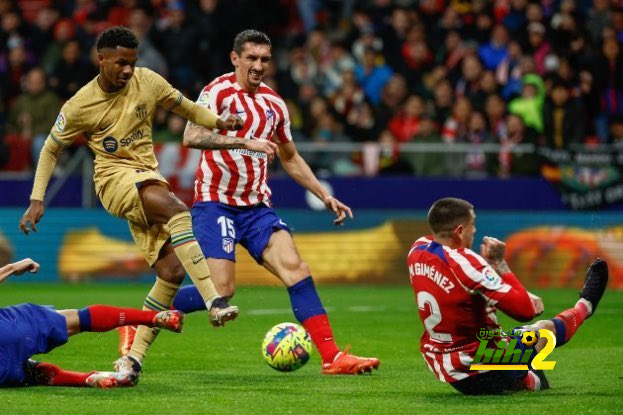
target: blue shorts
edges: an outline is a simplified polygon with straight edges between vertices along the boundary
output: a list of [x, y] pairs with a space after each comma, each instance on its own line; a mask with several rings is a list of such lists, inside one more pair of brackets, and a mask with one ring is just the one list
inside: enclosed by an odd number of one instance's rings
[[66, 318], [51, 308], [33, 304], [22, 304], [18, 305], [0, 308], [0, 386], [14, 386], [23, 385], [27, 381], [24, 367], [28, 359], [34, 355], [48, 352], [57, 347], [66, 343], [68, 339]]
[[287, 225], [278, 217], [273, 209], [263, 204], [246, 207], [231, 206], [216, 202], [196, 202], [191, 211], [194, 234], [206, 258], [225, 259], [235, 262], [235, 246], [238, 242], [246, 249], [259, 265], [263, 263], [262, 255], [273, 233], [279, 230], [290, 231]]

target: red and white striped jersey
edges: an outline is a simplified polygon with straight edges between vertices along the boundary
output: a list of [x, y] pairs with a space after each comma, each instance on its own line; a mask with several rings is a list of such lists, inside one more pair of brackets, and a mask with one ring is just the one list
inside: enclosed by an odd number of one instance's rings
[[[481, 329], [492, 330], [500, 328], [496, 316], [497, 307], [515, 319], [526, 321], [534, 318], [534, 307], [525, 289], [512, 273], [504, 274], [502, 278], [481, 256], [469, 249], [453, 249], [433, 241], [431, 237], [422, 237], [414, 243], [407, 257], [407, 262], [411, 283], [416, 299], [420, 318], [424, 326], [420, 344], [420, 350], [429, 368], [441, 381], [452, 383], [483, 372], [468, 370], [480, 344], [477, 336]], [[501, 338], [495, 338], [490, 341], [490, 347], [495, 348], [494, 343]]]
[[[219, 131], [220, 134], [247, 139], [270, 139], [282, 143], [291, 142], [290, 119], [284, 100], [263, 82], [256, 93], [246, 92], [236, 81], [234, 72], [218, 77], [204, 88], [197, 99], [197, 103], [214, 111], [222, 118], [231, 114], [239, 116], [244, 122], [243, 129], [236, 131]], [[227, 150], [203, 150], [196, 174], [195, 187], [195, 201], [213, 201], [235, 206], [248, 206], [263, 202], [269, 204], [271, 192], [267, 184], [267, 154], [241, 149], [231, 149]]]

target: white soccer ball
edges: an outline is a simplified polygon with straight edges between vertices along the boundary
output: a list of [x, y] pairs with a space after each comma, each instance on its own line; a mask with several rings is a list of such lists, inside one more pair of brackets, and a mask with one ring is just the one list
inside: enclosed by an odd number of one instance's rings
[[310, 337], [306, 330], [298, 324], [286, 322], [272, 327], [266, 334], [262, 343], [262, 354], [267, 363], [273, 368], [279, 371], [287, 372], [296, 370], [305, 365], [311, 356], [312, 346]]

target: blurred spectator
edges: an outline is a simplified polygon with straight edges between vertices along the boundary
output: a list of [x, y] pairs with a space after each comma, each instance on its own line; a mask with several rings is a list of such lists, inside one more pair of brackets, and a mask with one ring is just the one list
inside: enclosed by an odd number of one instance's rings
[[160, 142], [174, 142], [181, 143], [182, 141], [183, 133], [186, 125], [186, 121], [187, 120], [176, 114], [171, 112], [172, 113], [165, 113], [166, 119], [166, 128], [160, 128], [155, 130], [153, 136], [153, 141], [157, 143]]
[[434, 111], [436, 120], [438, 124], [443, 125], [450, 116], [454, 100], [452, 88], [451, 84], [448, 80], [444, 78], [437, 83], [434, 89]]
[[66, 18], [62, 18], [57, 21], [54, 27], [53, 36], [53, 40], [46, 49], [42, 57], [40, 63], [46, 73], [51, 73], [57, 66], [61, 59], [63, 47], [65, 43], [75, 38], [76, 30], [72, 21]]
[[23, 40], [19, 38], [14, 38], [9, 43], [9, 48], [8, 52], [5, 56], [0, 55], [0, 96], [9, 104], [20, 94], [21, 88], [21, 80], [32, 67], [32, 61], [29, 57], [26, 49]]
[[484, 150], [482, 144], [490, 143], [494, 142], [486, 127], [486, 121], [484, 115], [479, 111], [474, 111], [470, 113], [467, 131], [462, 137], [458, 137], [458, 141], [469, 144], [469, 148], [463, 157], [462, 168], [462, 176], [469, 178], [482, 178], [487, 177], [491, 169], [490, 164], [490, 158]]
[[485, 104], [485, 110], [487, 125], [493, 136], [499, 139], [501, 137], [506, 133], [505, 117], [506, 109], [506, 103], [498, 94], [492, 94], [487, 97]]
[[594, 0], [592, 9], [589, 10], [588, 18], [586, 22], [586, 27], [590, 35], [593, 42], [595, 43], [599, 42], [604, 28], [611, 25], [612, 21], [612, 16], [610, 10], [610, 0]]
[[558, 149], [569, 149], [569, 145], [573, 143], [579, 144], [583, 142], [585, 134], [583, 115], [577, 101], [571, 98], [569, 91], [565, 85], [560, 82], [556, 82], [551, 88], [549, 96], [545, 103], [543, 112], [544, 120], [544, 133], [545, 143], [549, 148]]
[[333, 41], [330, 46], [330, 55], [326, 62], [321, 67], [323, 91], [326, 96], [330, 96], [342, 86], [343, 73], [353, 71], [355, 67], [355, 61], [349, 54], [347, 49], [343, 43], [338, 41]]
[[463, 58], [461, 76], [456, 83], [455, 92], [455, 97], [464, 97], [471, 100], [482, 101], [484, 100], [483, 93], [481, 89], [481, 83], [480, 83], [483, 70], [482, 64], [479, 58], [476, 54], [468, 54]]
[[387, 129], [381, 132], [378, 141], [380, 146], [379, 157], [379, 174], [390, 174], [394, 175], [409, 174], [413, 174], [413, 170], [410, 163], [403, 158], [400, 152], [398, 144], [395, 137]]
[[537, 144], [537, 132], [530, 128], [526, 128], [521, 118], [517, 115], [509, 114], [506, 118], [506, 134], [500, 138], [501, 147], [498, 155], [495, 169], [499, 177], [506, 178], [513, 176], [534, 176], [539, 173], [540, 165], [536, 152], [519, 152], [513, 151], [517, 145], [524, 144]]
[[609, 143], [615, 146], [616, 149], [620, 151], [623, 150], [623, 117], [619, 116], [613, 116], [610, 121], [610, 126]]
[[409, 30], [413, 23], [410, 17], [407, 9], [400, 7], [396, 7], [392, 11], [388, 22], [381, 27], [379, 31], [379, 35], [383, 43], [384, 54], [388, 64], [394, 71], [403, 73], [405, 64], [402, 58], [401, 47], [405, 41]]
[[80, 43], [76, 40], [72, 40], [65, 43], [63, 47], [61, 59], [52, 72], [49, 79], [49, 87], [63, 100], [67, 100], [72, 96], [93, 77], [90, 65], [81, 59]]
[[546, 31], [545, 26], [541, 23], [536, 22], [528, 24], [528, 51], [531, 53], [535, 63], [536, 72], [540, 75], [544, 75], [546, 71], [545, 61], [551, 49], [551, 47], [546, 37]]
[[459, 67], [465, 53], [465, 48], [463, 44], [461, 36], [459, 32], [454, 30], [447, 33], [443, 45], [439, 48], [437, 50], [435, 59], [438, 64], [442, 64], [446, 67], [448, 71], [455, 71]]
[[333, 109], [339, 116], [343, 120], [345, 120], [350, 111], [356, 106], [360, 105], [364, 101], [365, 97], [361, 87], [358, 86], [356, 82], [354, 72], [346, 70], [342, 73], [340, 87], [331, 98]]
[[30, 148], [32, 152], [32, 159], [35, 165], [38, 159], [39, 153], [61, 107], [61, 103], [57, 95], [47, 89], [45, 72], [40, 68], [33, 68], [26, 75], [24, 86], [24, 91], [15, 101], [11, 108], [7, 124], [7, 133], [19, 137], [27, 144], [26, 148]]
[[377, 64], [377, 54], [373, 49], [369, 48], [365, 50], [362, 62], [355, 67], [355, 74], [358, 82], [362, 87], [367, 98], [375, 105], [379, 103], [382, 90], [391, 77], [393, 72], [386, 64]]
[[385, 85], [381, 94], [381, 100], [375, 108], [375, 118], [378, 125], [383, 128], [387, 125], [389, 121], [399, 110], [407, 94], [408, 89], [404, 77], [398, 74], [394, 74]]
[[623, 56], [620, 45], [616, 39], [604, 39], [601, 53], [594, 67], [594, 83], [596, 88], [600, 93], [599, 99], [601, 112], [596, 120], [596, 131], [600, 138], [605, 141], [608, 135], [608, 129], [607, 122], [609, 117], [623, 114]]
[[357, 105], [352, 108], [347, 115], [344, 133], [354, 141], [358, 142], [375, 141], [379, 133], [381, 126], [378, 125], [375, 119], [372, 107], [366, 100]]
[[540, 133], [543, 131], [543, 107], [545, 95], [543, 80], [537, 74], [528, 74], [523, 76], [522, 81], [522, 88], [521, 96], [512, 100], [508, 106], [509, 112], [520, 116], [527, 127], [533, 128]]
[[155, 38], [154, 44], [158, 46], [166, 59], [169, 70], [169, 80], [183, 90], [197, 90], [203, 83], [194, 66], [197, 58], [195, 50], [196, 46], [199, 42], [199, 33], [196, 27], [187, 21], [186, 6], [182, 0], [173, 0], [168, 5], [169, 14], [167, 18], [163, 18], [158, 21], [158, 26], [157, 30], [154, 34]]
[[50, 7], [42, 7], [37, 11], [35, 20], [34, 21], [30, 28], [30, 32], [31, 46], [34, 53], [38, 56], [42, 56], [54, 40], [53, 33], [54, 27], [60, 16], [60, 13], [56, 10]]
[[492, 32], [490, 42], [479, 49], [479, 55], [486, 69], [492, 70], [497, 68], [500, 63], [508, 57], [508, 43], [509, 39], [508, 34], [508, 30], [502, 25], [496, 25]]
[[[447, 159], [447, 155], [439, 151], [419, 151], [417, 152], [410, 152], [404, 154], [405, 159], [411, 164], [414, 174], [419, 177], [437, 177], [444, 176], [448, 174], [446, 157]], [[421, 144], [443, 145], [443, 141], [438, 131], [438, 127], [433, 116], [427, 113], [422, 114], [418, 130], [415, 135], [414, 142]]]
[[469, 122], [472, 110], [471, 102], [466, 97], [461, 97], [456, 100], [452, 107], [452, 112], [445, 122], [442, 129], [441, 135], [445, 143], [453, 143], [460, 137], [464, 137], [466, 134], [469, 126]]
[[390, 121], [388, 125], [388, 130], [390, 131], [397, 142], [404, 142], [411, 141], [418, 130], [422, 114], [426, 111], [424, 100], [420, 97], [416, 95], [410, 95], [407, 99], [402, 108]]
[[128, 21], [128, 26], [136, 35], [139, 41], [138, 52], [138, 58], [136, 66], [142, 67], [146, 67], [156, 72], [166, 78], [168, 75], [168, 68], [166, 60], [160, 52], [156, 49], [148, 35], [151, 32], [152, 24], [151, 18], [143, 8], [136, 8], [131, 11], [127, 17]]

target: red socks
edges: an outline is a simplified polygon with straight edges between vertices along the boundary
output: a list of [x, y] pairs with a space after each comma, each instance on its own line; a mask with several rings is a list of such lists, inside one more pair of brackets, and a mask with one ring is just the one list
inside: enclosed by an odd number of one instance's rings
[[309, 318], [302, 322], [303, 325], [309, 333], [312, 340], [319, 352], [322, 358], [323, 363], [332, 363], [339, 350], [339, 349], [334, 340], [333, 333], [326, 314], [321, 314]]
[[111, 330], [121, 326], [132, 325], [143, 325], [151, 327], [153, 325], [152, 321], [157, 312], [149, 310], [144, 311], [131, 308], [125, 308], [102, 305], [93, 305], [79, 310], [80, 324], [81, 331], [102, 332]]
[[94, 372], [85, 373], [79, 372], [66, 371], [55, 365], [48, 363], [41, 363], [36, 366], [37, 376], [37, 382], [42, 382], [38, 384], [54, 386], [86, 386], [85, 383], [86, 379]]
[[579, 300], [574, 307], [566, 310], [557, 315], [556, 318], [560, 320], [563, 324], [565, 329], [565, 336], [564, 341], [566, 342], [570, 340], [573, 336], [577, 330], [580, 325], [586, 320], [590, 314], [589, 310], [586, 304]]

